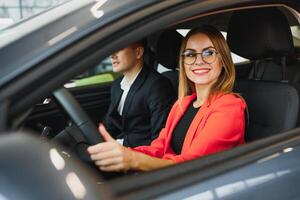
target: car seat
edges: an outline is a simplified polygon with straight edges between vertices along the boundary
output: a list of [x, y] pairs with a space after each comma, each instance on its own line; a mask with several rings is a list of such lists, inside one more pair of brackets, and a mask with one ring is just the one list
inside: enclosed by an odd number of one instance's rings
[[[263, 8], [259, 9], [251, 9], [234, 12], [232, 16], [228, 27], [227, 40], [231, 50], [238, 55], [250, 60], [252, 64], [252, 68], [249, 74], [248, 80], [242, 79], [237, 80], [235, 86], [235, 92], [240, 93], [245, 99], [247, 103], [249, 111], [249, 125], [246, 131], [246, 141], [251, 141], [280, 133], [296, 127], [299, 110], [299, 98], [297, 89], [293, 86], [287, 83], [286, 70], [286, 58], [293, 53], [293, 44], [290, 30], [287, 21], [282, 13], [277, 8]], [[300, 68], [297, 70], [300, 72]]]

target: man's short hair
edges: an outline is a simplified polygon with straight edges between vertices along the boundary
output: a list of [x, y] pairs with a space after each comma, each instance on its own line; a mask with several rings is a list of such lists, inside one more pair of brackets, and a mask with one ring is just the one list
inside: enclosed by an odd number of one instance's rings
[[145, 55], [147, 54], [147, 40], [146, 39], [142, 39], [137, 41], [131, 44], [136, 47], [143, 47], [144, 51], [142, 58], [143, 59], [145, 59]]
[[147, 46], [147, 40], [146, 39], [142, 39], [135, 42], [135, 44], [139, 46], [141, 46], [145, 49]]

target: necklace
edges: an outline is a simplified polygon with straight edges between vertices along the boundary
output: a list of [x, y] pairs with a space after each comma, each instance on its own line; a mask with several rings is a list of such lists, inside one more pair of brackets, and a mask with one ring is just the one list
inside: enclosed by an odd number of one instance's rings
[[193, 107], [195, 108], [199, 108], [202, 104], [203, 103], [199, 103], [196, 101], [193, 102]]

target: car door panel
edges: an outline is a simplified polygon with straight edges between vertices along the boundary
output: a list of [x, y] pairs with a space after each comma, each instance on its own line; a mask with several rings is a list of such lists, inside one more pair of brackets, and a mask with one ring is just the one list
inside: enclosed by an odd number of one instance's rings
[[[88, 114], [95, 124], [98, 124], [104, 117], [110, 103], [110, 83], [103, 84], [98, 84], [79, 87], [71, 88], [69, 89], [70, 91], [78, 101], [83, 108]], [[60, 109], [56, 104], [52, 97], [47, 99], [43, 103], [36, 105], [33, 111], [30, 115], [25, 122], [25, 127], [29, 127], [32, 128], [40, 133], [45, 127], [51, 128], [51, 135], [53, 136], [66, 127], [68, 124], [69, 119]]]

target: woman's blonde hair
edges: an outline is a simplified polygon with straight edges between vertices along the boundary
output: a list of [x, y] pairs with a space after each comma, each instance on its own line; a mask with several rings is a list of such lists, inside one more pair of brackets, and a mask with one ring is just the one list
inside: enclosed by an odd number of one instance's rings
[[181, 56], [185, 50], [187, 42], [191, 36], [200, 33], [207, 35], [213, 44], [214, 47], [220, 56], [223, 65], [221, 73], [217, 80], [212, 87], [210, 91], [209, 98], [214, 94], [219, 92], [226, 93], [231, 93], [232, 91], [235, 80], [235, 70], [234, 66], [228, 45], [220, 31], [215, 28], [211, 26], [207, 25], [192, 29], [186, 36], [183, 41], [181, 46], [180, 55], [179, 65], [180, 69], [179, 76], [179, 81], [178, 96], [180, 100], [185, 96], [190, 94], [195, 91], [195, 87], [194, 83], [187, 78], [185, 69], [183, 61], [183, 56]]

